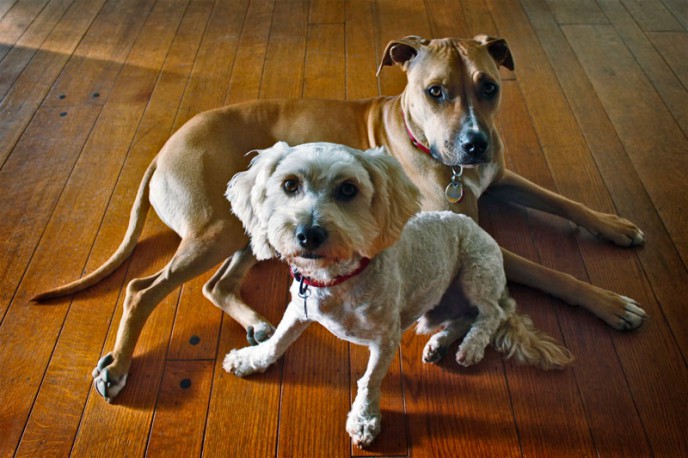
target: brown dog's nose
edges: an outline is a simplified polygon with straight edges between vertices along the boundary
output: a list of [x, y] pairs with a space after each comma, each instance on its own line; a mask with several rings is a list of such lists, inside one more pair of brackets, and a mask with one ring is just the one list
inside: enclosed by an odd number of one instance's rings
[[462, 139], [461, 147], [465, 153], [474, 157], [478, 157], [482, 155], [487, 149], [488, 145], [487, 136], [483, 132], [479, 131], [470, 131], [465, 134]]
[[300, 225], [296, 229], [296, 237], [301, 247], [310, 250], [316, 249], [327, 239], [328, 235], [327, 231], [320, 226]]

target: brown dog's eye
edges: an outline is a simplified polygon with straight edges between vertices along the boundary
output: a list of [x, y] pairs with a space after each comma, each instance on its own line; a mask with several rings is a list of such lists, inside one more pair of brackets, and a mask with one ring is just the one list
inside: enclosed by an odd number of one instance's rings
[[499, 87], [495, 84], [490, 82], [485, 82], [482, 86], [482, 91], [483, 95], [487, 98], [491, 98], [495, 96], [498, 92], [499, 91]]
[[428, 93], [432, 98], [439, 99], [443, 96], [442, 89], [440, 86], [430, 86], [427, 91]]
[[282, 186], [284, 190], [287, 194], [294, 194], [299, 191], [299, 182], [293, 179], [289, 179], [285, 181], [284, 182]]
[[358, 192], [358, 188], [353, 184], [349, 182], [345, 182], [338, 188], [337, 196], [339, 200], [348, 201], [352, 199], [356, 196]]

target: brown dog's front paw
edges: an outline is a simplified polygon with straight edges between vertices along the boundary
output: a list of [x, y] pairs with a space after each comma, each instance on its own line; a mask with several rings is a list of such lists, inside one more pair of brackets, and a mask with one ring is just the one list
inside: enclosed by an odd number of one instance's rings
[[92, 372], [92, 375], [94, 379], [93, 383], [96, 390], [108, 403], [111, 403], [124, 387], [126, 383], [127, 377], [126, 373], [120, 376], [113, 374], [110, 369], [114, 362], [114, 357], [109, 353], [100, 359], [96, 367]]
[[619, 246], [626, 247], [640, 246], [645, 244], [645, 236], [641, 229], [630, 221], [617, 215], [595, 212], [597, 222], [590, 230], [599, 237], [607, 240]]
[[250, 346], [254, 346], [268, 340], [275, 332], [275, 329], [270, 323], [264, 322], [258, 324], [255, 326], [249, 326], [247, 329], [247, 340]]

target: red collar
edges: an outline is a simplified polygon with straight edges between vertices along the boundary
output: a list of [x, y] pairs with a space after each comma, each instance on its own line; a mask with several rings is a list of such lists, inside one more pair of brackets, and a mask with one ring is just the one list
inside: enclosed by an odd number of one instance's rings
[[310, 286], [322, 288], [327, 287], [332, 287], [338, 285], [359, 274], [368, 266], [371, 261], [371, 259], [365, 257], [360, 259], [359, 266], [354, 271], [348, 274], [336, 277], [328, 282], [322, 282], [316, 281], [302, 275], [294, 267], [290, 271], [292, 277], [303, 286], [304, 284]]
[[408, 135], [410, 139], [412, 144], [421, 151], [427, 154], [427, 155], [431, 155], [431, 152], [429, 148], [418, 141], [413, 134], [408, 125], [406, 121], [406, 117], [404, 112], [402, 110], [402, 116], [404, 123], [405, 128]]

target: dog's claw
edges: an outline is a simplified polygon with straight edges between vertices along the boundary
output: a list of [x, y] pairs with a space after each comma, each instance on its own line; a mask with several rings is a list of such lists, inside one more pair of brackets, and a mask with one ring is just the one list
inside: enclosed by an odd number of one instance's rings
[[99, 360], [96, 366], [92, 372], [92, 377], [95, 378], [99, 375], [101, 371], [114, 362], [114, 357], [109, 353]]
[[641, 308], [637, 302], [630, 298], [623, 296], [621, 297], [625, 304], [622, 312], [618, 317], [618, 324], [614, 327], [618, 330], [627, 331], [637, 329], [643, 324], [645, 320], [649, 319], [649, 315]]
[[423, 353], [423, 362], [428, 363], [437, 363], [442, 360], [448, 351], [448, 347], [444, 346], [435, 346], [428, 342], [425, 347]]
[[92, 376], [94, 379], [94, 386], [96, 391], [109, 403], [119, 394], [126, 384], [127, 374], [126, 374], [119, 378], [112, 377], [108, 366], [114, 362], [114, 358], [112, 354], [108, 354], [101, 358], [92, 372]]
[[380, 432], [381, 426], [381, 419], [380, 415], [364, 415], [350, 412], [347, 420], [346, 429], [355, 445], [360, 448], [364, 448], [370, 445]]
[[247, 329], [247, 334], [246, 338], [250, 346], [255, 346], [262, 342], [266, 341], [274, 334], [275, 330], [273, 326], [268, 323], [260, 323], [255, 326], [249, 326]]
[[483, 359], [485, 350], [482, 346], [468, 345], [464, 342], [459, 348], [456, 357], [457, 363], [465, 367], [468, 367], [478, 363]]

